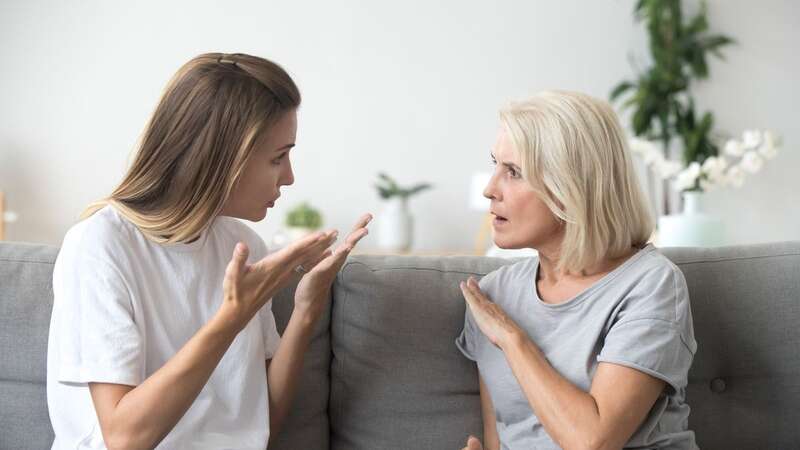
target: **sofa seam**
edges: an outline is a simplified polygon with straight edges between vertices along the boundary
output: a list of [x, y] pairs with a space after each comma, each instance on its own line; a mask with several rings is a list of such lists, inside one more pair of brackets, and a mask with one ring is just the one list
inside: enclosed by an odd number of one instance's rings
[[32, 260], [16, 259], [10, 259], [0, 258], [0, 262], [17, 263], [22, 263], [43, 264], [54, 265], [54, 261], [36, 261]]
[[443, 270], [434, 268], [414, 267], [394, 267], [396, 266], [388, 267], [374, 268], [360, 261], [352, 261], [347, 264], [347, 266], [357, 264], [363, 266], [372, 272], [388, 271], [393, 270], [404, 270], [427, 271], [432, 271], [440, 273], [451, 273], [469, 275], [467, 274], [478, 275], [486, 275], [494, 270], [486, 272], [480, 271], [447, 270]]
[[768, 258], [787, 257], [796, 257], [800, 256], [800, 253], [782, 253], [778, 254], [764, 255], [752, 256], [730, 257], [709, 258], [705, 259], [698, 259], [683, 261], [673, 261], [676, 265], [709, 263], [733, 261], [743, 261]]

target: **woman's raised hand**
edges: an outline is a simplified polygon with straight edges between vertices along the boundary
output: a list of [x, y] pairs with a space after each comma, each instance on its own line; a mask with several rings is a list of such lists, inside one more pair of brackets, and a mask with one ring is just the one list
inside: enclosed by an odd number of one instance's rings
[[317, 232], [289, 245], [283, 249], [267, 256], [251, 265], [247, 264], [249, 250], [246, 245], [240, 242], [235, 247], [232, 258], [227, 267], [223, 282], [223, 291], [224, 297], [219, 313], [223, 315], [225, 322], [236, 327], [236, 331], [243, 329], [260, 308], [283, 287], [287, 284], [295, 270], [301, 263], [323, 259], [324, 255], [330, 252], [329, 248], [336, 239], [337, 234], [335, 230], [324, 232]]
[[367, 225], [372, 219], [372, 215], [366, 213], [357, 222], [345, 240], [334, 250], [329, 249], [317, 257], [309, 257], [304, 260], [301, 267], [305, 273], [299, 283], [295, 295], [295, 309], [301, 312], [310, 312], [317, 313], [326, 303], [331, 287], [336, 275], [343, 265], [347, 257], [359, 241], [368, 234]]
[[477, 281], [473, 278], [469, 277], [468, 281], [460, 283], [460, 288], [470, 311], [476, 323], [483, 334], [496, 346], [502, 349], [507, 341], [511, 338], [524, 334], [517, 325], [496, 303], [492, 302], [486, 294], [482, 292]]

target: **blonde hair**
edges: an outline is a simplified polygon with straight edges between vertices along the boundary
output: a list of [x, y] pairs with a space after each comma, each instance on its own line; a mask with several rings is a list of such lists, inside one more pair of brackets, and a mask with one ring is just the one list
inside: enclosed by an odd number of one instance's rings
[[300, 92], [290, 76], [278, 65], [265, 59], [243, 54], [208, 53], [196, 57], [181, 67], [168, 84], [145, 130], [132, 164], [122, 181], [109, 197], [91, 204], [82, 214], [82, 220], [107, 205], [111, 205], [135, 225], [151, 240], [161, 243], [187, 242], [196, 239], [220, 212], [243, 170], [245, 164], [251, 153], [254, 142], [286, 113], [300, 106]]
[[605, 259], [617, 258], [629, 252], [631, 248], [644, 246], [652, 232], [654, 224], [634, 171], [624, 133], [615, 114], [608, 103], [580, 93], [547, 90], [523, 102], [515, 103], [500, 112], [501, 121], [521, 159], [523, 176], [551, 211], [565, 225], [565, 233], [559, 256], [558, 269], [579, 273]]

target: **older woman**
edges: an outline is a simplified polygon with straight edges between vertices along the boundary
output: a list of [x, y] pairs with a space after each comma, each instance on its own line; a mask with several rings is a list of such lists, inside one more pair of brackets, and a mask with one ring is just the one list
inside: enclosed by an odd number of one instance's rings
[[[647, 241], [654, 227], [635, 177], [619, 121], [607, 103], [579, 93], [546, 92], [501, 111], [501, 125], [491, 157], [497, 168], [483, 194], [491, 200], [495, 244], [502, 248], [534, 248], [539, 255], [493, 271], [477, 283], [473, 278], [460, 285], [468, 306], [463, 331], [456, 343], [465, 356], [477, 363], [484, 423], [484, 443], [487, 448], [519, 449], [580, 448], [602, 449], [635, 448], [696, 449], [694, 433], [688, 429], [689, 408], [685, 401], [686, 377], [696, 350], [688, 292], [682, 272]], [[469, 436], [467, 449], [481, 449], [481, 441]]]

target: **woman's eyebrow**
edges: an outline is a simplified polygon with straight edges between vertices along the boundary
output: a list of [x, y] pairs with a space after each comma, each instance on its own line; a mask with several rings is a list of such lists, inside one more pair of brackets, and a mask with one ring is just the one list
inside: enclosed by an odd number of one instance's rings
[[295, 143], [290, 143], [278, 148], [275, 150], [276, 152], [286, 150], [288, 150], [294, 147], [295, 147]]

